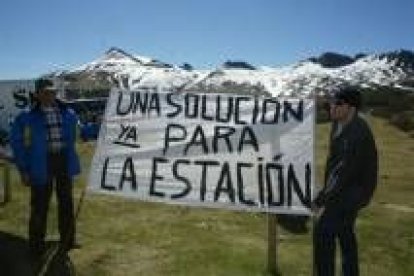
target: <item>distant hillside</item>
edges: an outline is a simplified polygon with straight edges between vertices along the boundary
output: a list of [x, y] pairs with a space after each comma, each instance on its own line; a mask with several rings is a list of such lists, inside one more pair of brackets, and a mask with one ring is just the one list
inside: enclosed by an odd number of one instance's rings
[[350, 64], [354, 62], [355, 60], [354, 58], [344, 55], [331, 52], [327, 52], [318, 57], [313, 57], [309, 58], [309, 61], [320, 64], [324, 67], [329, 68], [335, 68], [345, 66]]
[[254, 90], [258, 90], [262, 93], [275, 96], [283, 95], [287, 96], [296, 95], [308, 96], [313, 95], [323, 95], [340, 86], [347, 85], [354, 85], [366, 88], [388, 87], [401, 89], [410, 92], [414, 91], [414, 52], [410, 50], [402, 50], [370, 55], [361, 53], [351, 57], [346, 55], [330, 52], [325, 53], [318, 57], [314, 57], [286, 66], [279, 67], [253, 66], [248, 61], [238, 60], [228, 60], [216, 68], [205, 70], [198, 70], [188, 63], [177, 65], [152, 58], [128, 53], [118, 48], [111, 48], [97, 59], [75, 68], [66, 71], [53, 73], [68, 80], [71, 90], [90, 90], [95, 87], [108, 89], [112, 86], [135, 88], [160, 88], [171, 91], [181, 91], [207, 88], [214, 91], [232, 92], [241, 87], [246, 90], [250, 87]]

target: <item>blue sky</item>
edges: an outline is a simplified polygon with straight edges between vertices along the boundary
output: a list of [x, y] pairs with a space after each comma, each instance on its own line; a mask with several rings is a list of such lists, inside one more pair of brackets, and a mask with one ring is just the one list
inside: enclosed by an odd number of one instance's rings
[[360, 52], [380, 52], [404, 48], [414, 50], [414, 0], [280, 0], [210, 0], [204, 1], [177, 0], [119, 1], [97, 0], [53, 0], [3, 0], [0, 7], [0, 79], [30, 78], [57, 69], [67, 69], [95, 59], [112, 46], [117, 46], [131, 53], [157, 58], [164, 61], [177, 64], [188, 62], [199, 68], [213, 68], [228, 59], [243, 59], [255, 65], [277, 66], [287, 64], [329, 51], [333, 51], [353, 55]]

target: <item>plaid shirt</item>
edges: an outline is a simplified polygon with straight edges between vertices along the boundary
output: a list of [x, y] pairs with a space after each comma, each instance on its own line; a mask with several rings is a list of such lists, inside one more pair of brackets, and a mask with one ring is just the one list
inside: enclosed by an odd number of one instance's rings
[[64, 148], [64, 144], [62, 134], [62, 120], [61, 115], [59, 110], [55, 105], [50, 107], [46, 107], [42, 108], [43, 113], [44, 112], [46, 120], [47, 134], [48, 149], [50, 153], [51, 152], [55, 153], [59, 152]]

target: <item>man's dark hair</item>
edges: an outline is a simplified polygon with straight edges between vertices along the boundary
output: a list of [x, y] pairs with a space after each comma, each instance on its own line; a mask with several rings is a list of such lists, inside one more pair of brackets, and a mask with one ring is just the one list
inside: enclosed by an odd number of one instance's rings
[[341, 100], [346, 103], [357, 108], [358, 109], [360, 109], [362, 103], [361, 94], [360, 90], [358, 88], [354, 87], [343, 87], [336, 91], [333, 96], [335, 100]]
[[47, 87], [53, 87], [54, 85], [53, 81], [47, 78], [40, 78], [35, 81], [35, 92], [37, 93], [41, 91], [43, 89]]

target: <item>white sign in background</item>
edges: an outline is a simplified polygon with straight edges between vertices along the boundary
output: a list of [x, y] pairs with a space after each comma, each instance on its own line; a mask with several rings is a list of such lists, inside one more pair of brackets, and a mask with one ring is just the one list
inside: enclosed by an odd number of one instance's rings
[[23, 110], [29, 108], [31, 99], [30, 100], [30, 95], [34, 90], [34, 80], [5, 80], [0, 82], [0, 130], [8, 132], [10, 130], [10, 126], [14, 119], [17, 114]]
[[306, 205], [311, 200], [314, 186], [314, 121], [315, 107], [313, 99], [272, 98], [227, 94], [203, 94], [191, 93], [181, 94], [168, 92], [112, 90], [108, 102], [89, 176], [89, 191], [115, 195], [142, 200], [190, 205], [277, 213], [310, 214]]

